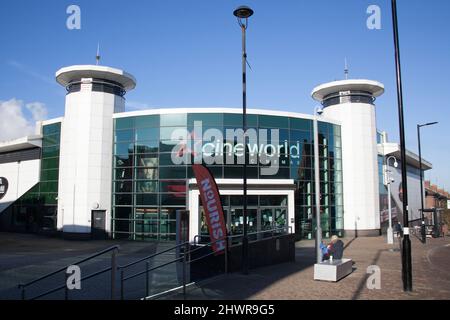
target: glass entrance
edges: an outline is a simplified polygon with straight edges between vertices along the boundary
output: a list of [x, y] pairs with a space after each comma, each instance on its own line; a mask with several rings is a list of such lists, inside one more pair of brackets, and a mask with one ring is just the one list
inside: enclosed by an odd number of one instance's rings
[[[247, 211], [248, 230], [249, 240], [261, 239], [270, 236], [274, 233], [283, 231], [282, 228], [287, 226], [287, 196], [249, 196]], [[239, 242], [242, 238], [238, 236], [243, 234], [243, 219], [242, 196], [236, 196], [222, 196], [222, 203], [224, 211], [224, 217], [226, 222], [228, 234], [235, 237], [232, 239]], [[200, 219], [199, 234], [200, 232], [202, 242], [209, 242], [209, 234], [205, 219], [203, 207], [200, 205], [199, 211]], [[271, 206], [267, 206], [269, 197], [278, 201], [270, 203]]]

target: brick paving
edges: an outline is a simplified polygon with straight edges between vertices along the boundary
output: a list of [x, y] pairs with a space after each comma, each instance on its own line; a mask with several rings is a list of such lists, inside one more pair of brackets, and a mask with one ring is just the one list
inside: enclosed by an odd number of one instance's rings
[[[343, 239], [346, 246], [344, 257], [352, 258], [355, 262], [353, 273], [337, 283], [313, 281], [313, 268], [315, 253], [313, 241], [303, 241], [296, 243], [296, 261], [253, 270], [246, 276], [236, 273], [211, 279], [203, 282], [199, 285], [188, 288], [188, 299], [375, 299], [450, 299], [450, 238], [429, 239], [424, 246], [416, 237], [412, 235], [413, 269], [413, 293], [404, 293], [402, 289], [401, 274], [401, 257], [398, 242], [393, 246], [387, 245], [384, 237]], [[100, 250], [115, 244], [120, 244], [122, 248], [118, 258], [120, 265], [160, 250], [155, 243], [116, 241], [70, 241], [27, 235], [0, 233], [0, 299], [16, 299], [20, 297], [16, 286], [20, 282], [25, 282]], [[369, 265], [378, 265], [381, 270], [381, 290], [369, 290], [366, 286], [367, 275], [366, 270]], [[73, 296], [73, 298], [90, 299], [108, 298], [108, 286], [92, 284], [103, 290], [92, 290], [87, 295]], [[128, 287], [129, 294], [126, 298], [135, 299], [143, 296], [143, 279], [137, 279], [136, 284], [130, 283]], [[174, 275], [174, 270], [162, 270], [161, 274], [155, 274], [153, 280], [159, 283], [167, 282], [168, 272]], [[91, 266], [93, 270], [109, 263], [109, 258], [104, 259]], [[179, 293], [164, 298], [175, 299], [182, 299]]]
[[[387, 299], [391, 300], [426, 299], [450, 299], [450, 238], [428, 239], [427, 244], [423, 245], [416, 237], [412, 235], [413, 285], [413, 293], [404, 293], [401, 278], [401, 256], [398, 243], [393, 246], [387, 245], [384, 237], [344, 239], [346, 246], [344, 257], [352, 258], [355, 262], [353, 273], [336, 283], [313, 281], [314, 247], [313, 241], [303, 241], [296, 244], [296, 262], [277, 265], [253, 270], [246, 276], [237, 273], [224, 276], [202, 285], [188, 290], [188, 299], [255, 299], [259, 300], [270, 299], [363, 299], [372, 300]], [[366, 282], [369, 275], [366, 268], [370, 265], [378, 265], [381, 270], [381, 289], [367, 289]], [[182, 295], [178, 294], [166, 298], [173, 299], [181, 299]]]

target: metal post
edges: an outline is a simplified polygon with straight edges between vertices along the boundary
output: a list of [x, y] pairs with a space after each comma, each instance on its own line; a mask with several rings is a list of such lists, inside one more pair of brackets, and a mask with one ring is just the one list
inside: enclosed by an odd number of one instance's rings
[[183, 284], [183, 299], [186, 300], [186, 266], [188, 250], [188, 242], [186, 242], [183, 254], [183, 274], [182, 278]]
[[25, 286], [21, 285], [19, 285], [19, 287], [21, 290], [21, 299], [24, 300], [25, 300]]
[[69, 275], [66, 271], [65, 276], [65, 300], [68, 300], [69, 296], [68, 289], [67, 281], [68, 282]]
[[392, 218], [392, 214], [391, 195], [391, 182], [388, 182], [387, 189], [388, 187], [388, 204], [389, 220], [389, 224], [387, 232], [387, 240], [388, 244], [393, 244], [393, 237]]
[[112, 250], [111, 261], [111, 300], [114, 300], [115, 298], [115, 290], [116, 274], [117, 268], [116, 253], [117, 249]]
[[146, 297], [149, 297], [149, 279], [150, 281], [149, 277], [150, 263], [147, 259], [146, 264]]
[[421, 205], [421, 231], [422, 241], [425, 245], [426, 241], [425, 223], [424, 218], [424, 212], [423, 185], [423, 172], [422, 165], [421, 146], [420, 129], [421, 125], [417, 125], [418, 144], [419, 156], [419, 169], [420, 175]]
[[412, 291], [412, 273], [411, 244], [409, 236], [408, 196], [407, 187], [407, 174], [406, 151], [404, 126], [403, 103], [400, 54], [399, 45], [397, 11], [396, 0], [391, 0], [393, 25], [396, 71], [397, 93], [398, 105], [399, 123], [400, 143], [402, 174], [403, 207], [403, 213], [404, 233], [402, 251], [402, 273], [403, 287], [404, 291]]
[[387, 158], [386, 163], [386, 170], [385, 175], [386, 183], [388, 190], [388, 206], [389, 220], [387, 234], [387, 243], [389, 244], [393, 244], [393, 236], [392, 219], [392, 215], [391, 186], [392, 182], [393, 182], [390, 175], [391, 172], [390, 167], [390, 159], [394, 159], [396, 165], [396, 158], [393, 156], [391, 156]]
[[228, 235], [226, 238], [225, 253], [224, 261], [225, 259], [225, 264], [224, 268], [225, 274], [228, 274], [228, 246], [229, 248], [228, 239]]
[[121, 268], [120, 275], [120, 279], [121, 285], [120, 290], [121, 300], [124, 300], [124, 270], [125, 269]]
[[242, 23], [241, 27], [242, 33], [242, 67], [243, 109], [243, 120], [244, 142], [244, 153], [243, 176], [243, 230], [242, 253], [242, 270], [243, 274], [248, 274], [248, 233], [247, 226], [247, 131], [246, 97], [246, 60], [247, 56], [246, 51], [246, 25]]
[[316, 262], [321, 264], [322, 260], [322, 252], [320, 246], [322, 239], [321, 217], [320, 212], [320, 177], [319, 154], [319, 139], [318, 128], [317, 111], [315, 108], [314, 115], [314, 161], [315, 181], [315, 185], [316, 219]]

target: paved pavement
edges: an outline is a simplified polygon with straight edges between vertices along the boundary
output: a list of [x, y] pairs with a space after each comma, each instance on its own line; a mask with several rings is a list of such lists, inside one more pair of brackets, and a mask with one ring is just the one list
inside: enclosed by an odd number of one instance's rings
[[[0, 299], [20, 299], [20, 292], [16, 286], [20, 283], [25, 283], [78, 261], [104, 249], [116, 245], [120, 245], [120, 250], [117, 256], [117, 265], [124, 265], [173, 246], [174, 242], [158, 243], [154, 242], [120, 241], [107, 240], [97, 241], [78, 241], [27, 234], [7, 233], [0, 232]], [[78, 291], [71, 291], [68, 299], [109, 299], [111, 295], [111, 275], [109, 271], [96, 277], [82, 282], [82, 289]], [[173, 287], [179, 284], [174, 263], [149, 274], [150, 293], [156, 293]], [[33, 297], [65, 283], [65, 275], [63, 271], [31, 286], [26, 291], [26, 297]], [[82, 277], [93, 273], [111, 266], [111, 252], [79, 265]], [[136, 299], [145, 296], [145, 274], [125, 282], [125, 299]], [[151, 261], [150, 267], [156, 266], [175, 259], [175, 253], [171, 251]], [[125, 270], [125, 277], [145, 270], [145, 261]], [[64, 290], [59, 291], [44, 298], [48, 299], [64, 299]], [[115, 296], [120, 297], [120, 280], [117, 274]]]
[[[420, 299], [450, 299], [450, 238], [429, 239], [424, 246], [416, 237], [412, 236], [413, 284], [413, 292], [404, 294], [401, 278], [401, 256], [398, 243], [393, 246], [387, 245], [384, 237], [344, 239], [346, 246], [344, 256], [352, 258], [355, 262], [353, 273], [336, 283], [313, 281], [314, 247], [313, 241], [302, 241], [296, 244], [296, 262], [277, 265], [253, 270], [246, 276], [237, 273], [224, 276], [199, 286], [193, 287], [188, 290], [187, 299], [293, 299], [297, 300], [304, 299], [387, 299], [391, 300]], [[381, 273], [381, 289], [368, 290], [366, 283], [369, 275], [366, 268], [371, 265], [376, 265], [380, 267]], [[179, 293], [165, 298], [172, 299], [183, 299]]]
[[[425, 246], [418, 239], [412, 236], [413, 268], [413, 293], [404, 293], [402, 289], [401, 274], [401, 257], [398, 244], [392, 246], [386, 245], [384, 237], [347, 239], [343, 239], [346, 247], [344, 256], [355, 260], [354, 273], [336, 283], [313, 281], [314, 241], [303, 241], [296, 243], [296, 261], [253, 270], [246, 276], [236, 273], [214, 278], [188, 288], [188, 299], [450, 299], [450, 238], [429, 239]], [[117, 264], [122, 265], [166, 248], [173, 244], [149, 242], [115, 241], [74, 241], [23, 234], [0, 233], [0, 299], [17, 299], [21, 296], [16, 284], [28, 281], [81, 259], [93, 253], [116, 244], [121, 246]], [[84, 282], [82, 291], [70, 293], [72, 299], [108, 299], [110, 294], [110, 274], [106, 272], [103, 276]], [[180, 282], [176, 275], [176, 266], [172, 264], [151, 274], [150, 283], [151, 294], [173, 287]], [[144, 275], [126, 283], [126, 299], [136, 299], [144, 296], [145, 280]], [[378, 265], [381, 270], [381, 290], [370, 290], [365, 286], [368, 276], [367, 267], [371, 265]], [[110, 265], [110, 255], [106, 255], [81, 266], [85, 275]], [[65, 274], [59, 274], [57, 279], [50, 280], [27, 292], [27, 297], [61, 283]], [[174, 258], [173, 252], [152, 261], [152, 267]], [[128, 275], [143, 270], [144, 264], [127, 271]], [[183, 299], [179, 293], [164, 297], [171, 299]], [[63, 291], [47, 298], [63, 299]], [[119, 283], [116, 283], [116, 296], [119, 296]]]

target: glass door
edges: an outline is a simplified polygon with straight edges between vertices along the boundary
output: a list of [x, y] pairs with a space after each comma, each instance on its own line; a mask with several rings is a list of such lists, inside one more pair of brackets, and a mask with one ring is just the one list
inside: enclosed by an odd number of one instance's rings
[[283, 232], [282, 228], [285, 228], [287, 225], [287, 213], [285, 208], [274, 208], [274, 229], [281, 229], [276, 231], [279, 232]]

